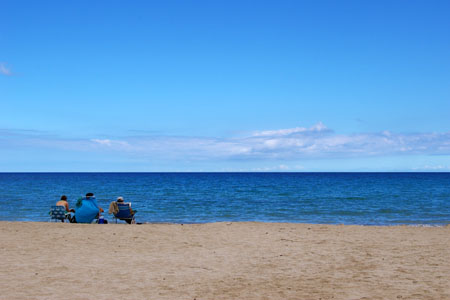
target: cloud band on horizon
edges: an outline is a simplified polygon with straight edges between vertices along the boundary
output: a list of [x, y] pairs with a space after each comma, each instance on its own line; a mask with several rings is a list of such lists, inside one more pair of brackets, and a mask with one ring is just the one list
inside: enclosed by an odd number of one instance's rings
[[382, 156], [413, 155], [450, 155], [450, 132], [438, 133], [393, 133], [389, 131], [370, 133], [338, 134], [321, 123], [319, 123], [309, 128], [301, 127], [277, 130], [259, 131], [243, 137], [221, 138], [209, 137], [163, 136], [142, 135], [138, 136], [125, 136], [117, 138], [87, 138], [73, 139], [61, 137], [42, 132], [18, 130], [0, 130], [0, 146], [11, 149], [28, 148], [47, 148], [68, 151], [91, 152], [104, 152], [133, 157], [149, 157], [170, 160], [188, 159], [193, 160], [284, 160], [307, 159], [352, 158]]

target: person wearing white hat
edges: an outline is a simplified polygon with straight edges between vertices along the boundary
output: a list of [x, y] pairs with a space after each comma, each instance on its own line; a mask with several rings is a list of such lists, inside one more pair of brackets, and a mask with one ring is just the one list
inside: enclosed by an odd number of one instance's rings
[[109, 213], [112, 214], [116, 215], [119, 211], [118, 203], [119, 204], [128, 204], [128, 205], [130, 212], [130, 216], [132, 216], [132, 218], [123, 219], [129, 224], [133, 223], [135, 211], [133, 211], [131, 207], [131, 203], [124, 203], [124, 199], [121, 196], [117, 198], [115, 202], [111, 202], [109, 209]]

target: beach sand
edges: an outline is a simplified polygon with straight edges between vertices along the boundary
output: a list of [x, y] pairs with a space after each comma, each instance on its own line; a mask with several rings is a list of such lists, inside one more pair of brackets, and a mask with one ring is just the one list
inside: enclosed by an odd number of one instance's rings
[[0, 222], [0, 292], [1, 299], [231, 299], [450, 299], [450, 227], [410, 227], [404, 226], [382, 227], [277, 223], [219, 223], [191, 225], [165, 224], [128, 225], [122, 224], [94, 225], [26, 222]]

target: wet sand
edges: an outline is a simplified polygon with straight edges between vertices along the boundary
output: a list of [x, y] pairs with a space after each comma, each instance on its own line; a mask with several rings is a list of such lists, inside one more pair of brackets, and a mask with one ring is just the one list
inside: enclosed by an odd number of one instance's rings
[[129, 225], [121, 224], [95, 225], [21, 222], [0, 222], [0, 299], [198, 299], [413, 299], [450, 299], [450, 227], [411, 227], [403, 226], [383, 227], [273, 223], [217, 223], [196, 225], [162, 224]]

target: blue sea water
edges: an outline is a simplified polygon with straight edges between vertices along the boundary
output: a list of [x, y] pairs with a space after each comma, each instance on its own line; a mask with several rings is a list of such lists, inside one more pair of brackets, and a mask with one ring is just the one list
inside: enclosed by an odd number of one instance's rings
[[[201, 223], [224, 221], [247, 221], [379, 225], [396, 225], [400, 224], [423, 225], [442, 225], [450, 223], [450, 173], [0, 173], [0, 221], [49, 221], [48, 209], [57, 202], [62, 194], [67, 195], [71, 207], [75, 207], [76, 199], [88, 192], [94, 192], [100, 206], [107, 210], [110, 202], [121, 196], [132, 203], [132, 207], [138, 210], [136, 217], [139, 222]], [[104, 214], [111, 221], [111, 216]]]

